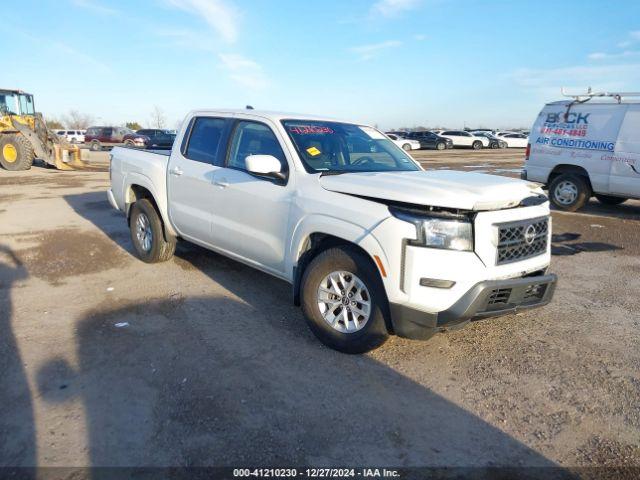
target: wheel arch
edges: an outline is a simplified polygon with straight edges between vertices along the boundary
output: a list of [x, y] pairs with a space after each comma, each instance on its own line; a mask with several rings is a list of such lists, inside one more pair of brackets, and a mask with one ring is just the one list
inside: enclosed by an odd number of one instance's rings
[[588, 172], [584, 167], [572, 164], [559, 164], [554, 167], [549, 174], [546, 184], [549, 185], [552, 183], [555, 178], [562, 174], [571, 174], [578, 175], [584, 177], [588, 184], [590, 189], [593, 190], [593, 187]]
[[385, 262], [378, 253], [372, 253], [360, 243], [356, 243], [355, 239], [350, 239], [337, 235], [320, 231], [314, 231], [304, 237], [297, 251], [293, 268], [292, 280], [293, 294], [293, 302], [295, 306], [300, 306], [300, 290], [302, 277], [306, 269], [314, 258], [323, 252], [329, 249], [339, 247], [349, 247], [362, 254], [370, 263], [378, 274], [379, 278], [383, 285], [385, 280], [386, 272]]
[[131, 208], [135, 202], [144, 199], [149, 200], [158, 214], [162, 223], [165, 242], [177, 236], [172, 231], [157, 202], [154, 194], [148, 185], [143, 185], [142, 182], [134, 182], [129, 185], [125, 191], [125, 198], [127, 223], [130, 223]]

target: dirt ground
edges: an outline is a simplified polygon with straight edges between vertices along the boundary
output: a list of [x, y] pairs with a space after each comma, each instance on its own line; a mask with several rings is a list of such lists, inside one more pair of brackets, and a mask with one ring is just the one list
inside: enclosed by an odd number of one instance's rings
[[[0, 172], [0, 466], [386, 465], [399, 466], [640, 466], [640, 245], [640, 201], [612, 208], [592, 202], [581, 214], [553, 213], [553, 270], [560, 278], [555, 301], [543, 309], [475, 323], [465, 329], [420, 342], [394, 338], [376, 352], [362, 356], [347, 356], [323, 347], [307, 329], [299, 309], [291, 305], [290, 285], [200, 248], [181, 243], [173, 261], [149, 266], [134, 258], [125, 219], [107, 204], [107, 155], [91, 153], [91, 172], [59, 172], [39, 167], [21, 173]], [[520, 150], [415, 152], [426, 168], [448, 168], [518, 176], [524, 153]]]

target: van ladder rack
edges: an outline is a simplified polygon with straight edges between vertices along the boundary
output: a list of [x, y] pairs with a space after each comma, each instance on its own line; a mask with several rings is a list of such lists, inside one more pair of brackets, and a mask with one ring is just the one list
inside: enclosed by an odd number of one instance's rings
[[573, 103], [584, 103], [594, 98], [608, 97], [613, 98], [620, 104], [623, 98], [624, 97], [640, 97], [640, 92], [593, 92], [590, 86], [586, 93], [578, 94], [567, 94], [564, 87], [561, 88], [561, 94], [566, 97], [575, 99]]

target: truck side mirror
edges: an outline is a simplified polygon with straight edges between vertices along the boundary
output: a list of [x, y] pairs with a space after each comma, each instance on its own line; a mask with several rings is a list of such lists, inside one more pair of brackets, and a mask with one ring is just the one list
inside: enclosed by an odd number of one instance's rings
[[285, 176], [282, 171], [282, 164], [277, 158], [271, 155], [250, 155], [245, 158], [246, 168], [248, 172], [256, 175], [270, 177], [284, 180]]

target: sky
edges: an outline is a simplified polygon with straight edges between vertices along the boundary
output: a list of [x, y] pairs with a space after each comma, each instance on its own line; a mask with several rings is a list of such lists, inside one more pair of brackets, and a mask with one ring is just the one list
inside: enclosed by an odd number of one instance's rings
[[60, 117], [72, 109], [91, 114], [98, 124], [149, 123], [155, 105], [164, 111], [169, 128], [175, 127], [189, 110], [206, 108], [244, 108], [247, 104], [259, 109], [316, 114], [375, 125], [383, 129], [420, 126], [457, 128], [468, 127], [530, 127], [544, 102], [560, 99], [560, 88], [624, 91], [640, 91], [640, 2], [636, 0], [552, 0], [182, 0], [21, 0], [17, 9], [3, 21], [4, 37], [12, 39], [12, 48], [1, 52], [4, 67], [0, 76], [0, 87], [22, 89], [34, 94], [37, 109], [48, 117]]

